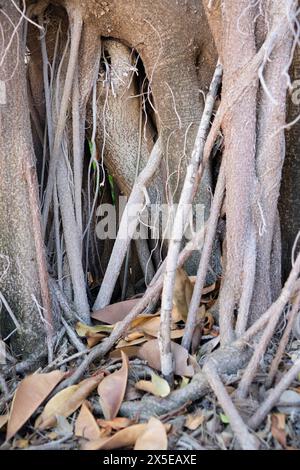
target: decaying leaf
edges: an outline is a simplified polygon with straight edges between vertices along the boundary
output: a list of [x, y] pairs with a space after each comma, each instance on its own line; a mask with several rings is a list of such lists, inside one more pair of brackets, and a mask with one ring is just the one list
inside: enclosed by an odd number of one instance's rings
[[56, 386], [61, 381], [65, 375], [65, 373], [60, 371], [53, 371], [49, 373], [31, 375], [22, 380], [15, 393], [10, 412], [7, 428], [6, 440], [9, 440], [24, 424], [36, 410]]
[[[174, 374], [188, 377], [192, 377], [194, 374], [194, 369], [192, 365], [188, 365], [189, 355], [186, 349], [174, 342], [171, 342], [171, 347], [174, 359], [175, 365]], [[160, 355], [158, 342], [157, 338], [148, 342], [141, 346], [139, 350], [138, 356], [142, 359], [147, 361], [150, 367], [160, 371], [161, 370]]]
[[134, 450], [168, 450], [168, 442], [166, 430], [164, 425], [157, 418], [151, 417], [148, 422], [146, 426], [144, 431], [140, 434], [135, 443]]
[[82, 450], [101, 450], [99, 449], [111, 450], [115, 449], [133, 447], [138, 437], [146, 428], [147, 424], [137, 424], [128, 427], [119, 431], [111, 437], [106, 438], [102, 438], [92, 441], [83, 444]]
[[82, 437], [88, 440], [94, 440], [99, 439], [101, 435], [99, 427], [93, 415], [89, 409], [86, 403], [83, 403], [79, 414], [76, 420], [75, 427], [75, 436]]
[[122, 367], [117, 371], [105, 377], [99, 385], [98, 390], [100, 404], [105, 418], [109, 420], [115, 418], [118, 412], [122, 402], [125, 394], [128, 376], [128, 358], [122, 350]]
[[123, 320], [140, 300], [141, 299], [132, 299], [128, 300], [109, 305], [102, 309], [92, 312], [91, 315], [92, 318], [102, 322], [107, 323], [111, 325]]
[[150, 393], [156, 396], [163, 397], [165, 397], [169, 395], [170, 391], [170, 387], [167, 381], [156, 374], [152, 373], [151, 376], [151, 381], [147, 380], [142, 380], [138, 381], [135, 385], [139, 390], [142, 390]]
[[[140, 329], [146, 334], [149, 336], [158, 337], [160, 328], [160, 317], [154, 317], [141, 325]], [[174, 321], [171, 326], [171, 339], [177, 339], [182, 337], [185, 330], [181, 329], [176, 329], [176, 325]]]
[[46, 405], [41, 415], [36, 419], [35, 428], [42, 430], [55, 426], [57, 421], [56, 416], [60, 415], [67, 417], [71, 415], [76, 409], [80, 407], [83, 402], [98, 385], [103, 378], [103, 374], [101, 373], [84, 380], [78, 384], [67, 387], [56, 394]]
[[286, 439], [285, 422], [286, 418], [284, 414], [282, 413], [273, 413], [271, 417], [271, 432], [274, 439], [276, 439], [283, 448], [286, 448], [287, 444]]

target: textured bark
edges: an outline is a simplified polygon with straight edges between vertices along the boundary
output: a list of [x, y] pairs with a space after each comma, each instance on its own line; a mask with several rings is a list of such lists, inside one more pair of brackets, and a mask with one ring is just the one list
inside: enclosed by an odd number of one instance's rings
[[[32, 296], [41, 304], [41, 300], [32, 219], [30, 209], [28, 188], [25, 177], [25, 158], [34, 163], [34, 158], [27, 97], [26, 77], [24, 59], [24, 46], [20, 39], [22, 35], [20, 30], [19, 35], [15, 35], [0, 71], [0, 80], [5, 83], [6, 97], [2, 97], [2, 103], [0, 107], [0, 136], [1, 144], [0, 167], [0, 254], [8, 257], [9, 265], [8, 271], [4, 274], [6, 260], [1, 256], [1, 270], [2, 274], [0, 288], [22, 327], [11, 338], [11, 343], [15, 352], [21, 354], [25, 358], [32, 354], [36, 356], [45, 349], [45, 327]], [[6, 14], [16, 23], [19, 18], [19, 14], [10, 2], [3, 7]], [[11, 26], [3, 16], [1, 21], [5, 37], [5, 45], [7, 45], [13, 31]], [[2, 309], [2, 319], [6, 320], [7, 316]], [[2, 332], [3, 336], [7, 331], [7, 321], [6, 326]]]

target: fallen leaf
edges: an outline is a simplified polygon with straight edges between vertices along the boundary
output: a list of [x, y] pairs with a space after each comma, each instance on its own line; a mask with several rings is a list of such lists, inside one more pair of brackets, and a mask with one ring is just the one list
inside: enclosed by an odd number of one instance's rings
[[75, 425], [75, 436], [82, 437], [88, 440], [95, 440], [99, 438], [101, 434], [99, 427], [93, 415], [86, 404], [87, 403], [83, 403], [79, 414], [76, 420]]
[[88, 335], [87, 338], [86, 336], [88, 348], [91, 348], [97, 344], [101, 341], [102, 341], [102, 339], [106, 338], [106, 335], [100, 333], [96, 334]]
[[160, 312], [158, 312], [154, 314], [142, 314], [137, 317], [131, 321], [130, 327], [131, 329], [135, 328], [140, 327], [145, 323], [152, 320], [152, 319], [160, 316]]
[[10, 412], [7, 428], [6, 440], [9, 440], [24, 424], [36, 410], [56, 386], [61, 381], [65, 375], [65, 373], [60, 371], [51, 371], [53, 372], [42, 374], [36, 374], [30, 375], [21, 381], [15, 393]]
[[77, 333], [80, 337], [85, 337], [94, 335], [98, 333], [102, 333], [104, 332], [109, 333], [115, 328], [111, 325], [99, 325], [93, 326], [87, 325], [81, 322], [77, 322], [75, 329]]
[[112, 420], [97, 419], [97, 421], [98, 425], [102, 428], [107, 428], [115, 430], [119, 431], [118, 430], [126, 428], [132, 425], [132, 421], [128, 418], [122, 417], [117, 417]]
[[118, 322], [123, 320], [140, 300], [141, 299], [132, 299], [112, 304], [107, 306], [102, 309], [92, 312], [91, 317], [99, 321], [112, 325]]
[[[141, 330], [146, 334], [157, 338], [159, 334], [160, 328], [160, 317], [155, 317], [146, 322], [141, 326]], [[184, 333], [184, 329], [176, 329], [175, 330], [176, 326], [174, 322], [171, 326], [171, 339], [177, 339], [182, 337]]]
[[186, 387], [186, 384], [187, 386], [190, 380], [188, 377], [184, 377], [183, 375], [180, 385], [179, 389], [180, 388], [181, 389], [185, 387]]
[[112, 436], [107, 438], [102, 438], [92, 441], [83, 444], [82, 450], [98, 450], [102, 449], [109, 450], [117, 449], [127, 447], [132, 447], [135, 443], [138, 437], [146, 428], [147, 424], [137, 424], [128, 427], [119, 431]]
[[[174, 373], [181, 376], [192, 377], [194, 374], [194, 369], [192, 365], [188, 365], [189, 355], [186, 349], [174, 342], [171, 342], [171, 348], [173, 355], [175, 364]], [[138, 357], [148, 362], [149, 366], [157, 370], [161, 371], [160, 356], [158, 341], [159, 340], [155, 339], [149, 341], [142, 346], [139, 350]]]
[[195, 413], [195, 414], [188, 414], [185, 423], [185, 427], [192, 431], [196, 430], [197, 428], [203, 424], [205, 418], [203, 414], [199, 413]]
[[271, 417], [271, 432], [274, 439], [276, 439], [283, 448], [286, 448], [287, 443], [286, 442], [285, 421], [286, 418], [284, 414], [280, 413], [273, 413]]
[[158, 376], [157, 374], [151, 373], [151, 381], [147, 380], [142, 380], [138, 381], [135, 385], [137, 389], [145, 391], [150, 393], [156, 396], [163, 397], [165, 397], [169, 395], [170, 391], [170, 387], [167, 381], [164, 379]]
[[124, 338], [126, 340], [124, 341], [130, 342], [135, 341], [137, 339], [143, 338], [144, 336], [142, 332], [136, 331], [134, 331], [130, 333]]
[[55, 426], [57, 422], [56, 415], [67, 417], [71, 415], [76, 409], [80, 407], [83, 402], [87, 397], [98, 385], [103, 378], [103, 374], [101, 373], [84, 380], [78, 384], [67, 387], [56, 394], [46, 405], [41, 415], [36, 419], [35, 428], [42, 430]]
[[135, 443], [134, 450], [168, 450], [168, 442], [166, 430], [163, 424], [157, 418], [151, 417], [148, 422], [146, 426], [144, 431], [140, 434]]
[[105, 377], [99, 385], [98, 390], [100, 404], [105, 418], [107, 419], [111, 419], [115, 418], [118, 412], [122, 402], [125, 394], [128, 376], [128, 359], [125, 353], [122, 351], [122, 367], [117, 371]]

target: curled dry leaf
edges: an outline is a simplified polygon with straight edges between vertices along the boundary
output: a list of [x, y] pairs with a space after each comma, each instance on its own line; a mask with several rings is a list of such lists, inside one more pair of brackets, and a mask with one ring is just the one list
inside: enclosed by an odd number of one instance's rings
[[109, 305], [102, 309], [92, 312], [91, 317], [99, 321], [112, 325], [118, 322], [123, 320], [130, 312], [139, 301], [141, 299], [132, 299], [128, 300]]
[[134, 448], [134, 450], [168, 450], [168, 444], [167, 433], [164, 425], [157, 418], [151, 417], [148, 422], [143, 432], [139, 436], [136, 441]]
[[122, 350], [122, 366], [119, 370], [104, 378], [98, 387], [98, 391], [100, 404], [105, 418], [109, 420], [115, 418], [118, 412], [123, 400], [125, 394], [128, 376], [128, 359], [125, 353]]
[[151, 376], [151, 381], [147, 380], [142, 380], [138, 381], [135, 385], [137, 389], [145, 391], [150, 393], [156, 396], [163, 397], [165, 397], [169, 395], [170, 391], [170, 387], [167, 381], [156, 374], [152, 373]]
[[99, 325], [93, 326], [87, 325], [81, 322], [77, 322], [75, 329], [76, 329], [77, 334], [81, 337], [85, 337], [94, 335], [100, 333], [109, 333], [113, 330], [113, 326], [111, 325]]
[[99, 449], [111, 450], [115, 449], [133, 447], [138, 437], [145, 429], [147, 425], [145, 424], [137, 424], [128, 427], [119, 431], [111, 437], [106, 438], [102, 438], [92, 441], [83, 444], [82, 450], [101, 450]]
[[10, 412], [7, 428], [6, 440], [8, 440], [15, 435], [15, 434], [24, 424], [37, 409], [56, 386], [64, 377], [66, 373], [59, 371], [53, 371], [49, 373], [31, 375], [22, 380], [15, 393]]
[[119, 349], [116, 349], [112, 351], [109, 355], [109, 357], [113, 359], [122, 358], [122, 351], [125, 353], [128, 358], [138, 357], [139, 346], [137, 345], [129, 345], [131, 346], [126, 346]]
[[46, 405], [41, 415], [36, 419], [35, 428], [42, 430], [55, 426], [57, 422], [56, 416], [62, 416], [67, 417], [71, 415], [76, 409], [80, 407], [83, 402], [98, 385], [103, 378], [103, 373], [101, 373], [84, 380], [78, 384], [67, 387], [56, 394]]
[[76, 420], [75, 425], [75, 436], [82, 437], [88, 440], [95, 440], [101, 437], [101, 433], [99, 427], [93, 415], [88, 407], [86, 403], [83, 403], [79, 414]]
[[[192, 365], [188, 365], [189, 355], [187, 351], [183, 347], [176, 343], [171, 342], [171, 347], [175, 363], [175, 367], [174, 371], [176, 375], [191, 377], [194, 375], [194, 369]], [[150, 367], [160, 371], [161, 370], [160, 355], [158, 342], [157, 338], [144, 344], [140, 349], [138, 354], [139, 358], [147, 361]]]

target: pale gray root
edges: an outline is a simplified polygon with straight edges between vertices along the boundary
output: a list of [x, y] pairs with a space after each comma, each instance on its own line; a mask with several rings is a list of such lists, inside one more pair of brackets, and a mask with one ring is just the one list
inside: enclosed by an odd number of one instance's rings
[[86, 108], [87, 103], [92, 87], [96, 80], [98, 75], [101, 52], [101, 42], [95, 26], [91, 24], [91, 26], [88, 21], [83, 23], [83, 27], [79, 49], [78, 62], [74, 74], [74, 80], [72, 98], [72, 112], [73, 134], [73, 161], [74, 183], [74, 200], [76, 219], [78, 225], [79, 233], [82, 233], [82, 182], [83, 166]]
[[292, 301], [292, 307], [288, 315], [288, 321], [283, 335], [281, 339], [275, 355], [271, 364], [271, 365], [266, 383], [266, 386], [269, 387], [271, 386], [278, 371], [279, 366], [286, 347], [288, 343], [296, 317], [299, 311], [300, 305], [300, 293], [298, 293], [296, 298]]
[[[255, 8], [248, 8], [248, 0], [243, 0], [239, 2], [227, 2], [222, 11], [223, 33], [221, 40], [223, 44], [222, 56], [224, 68], [224, 72], [222, 88], [222, 100], [229, 108], [224, 117], [223, 122], [224, 144], [225, 148], [223, 157], [226, 165], [226, 215], [227, 237], [227, 262], [224, 283], [220, 293], [220, 335], [222, 344], [230, 343], [234, 339], [233, 322], [233, 315], [234, 307], [240, 303], [246, 244], [247, 237], [252, 218], [251, 209], [253, 188], [255, 181], [255, 152], [256, 130], [256, 99], [258, 80], [254, 78], [248, 86], [243, 95], [234, 102], [230, 93], [240, 69], [242, 69], [256, 57], [256, 50], [254, 30], [254, 22]], [[247, 30], [247, 35], [242, 34], [240, 30]]]
[[[284, 131], [286, 108], [286, 95], [288, 83], [287, 78], [283, 72], [289, 64], [292, 45], [292, 31], [287, 15], [293, 17], [296, 4], [293, 0], [288, 2], [270, 2], [266, 14], [266, 20], [271, 28], [280, 23], [284, 17], [286, 21], [285, 29], [278, 36], [276, 46], [271, 50], [266, 50], [264, 60], [259, 70], [261, 89], [258, 112], [257, 135], [257, 148], [256, 165], [258, 180], [258, 194], [255, 203], [258, 207], [256, 211], [257, 239], [257, 258], [256, 275], [251, 310], [251, 322], [259, 317], [269, 306], [272, 302], [272, 292], [275, 288], [270, 284], [275, 278], [271, 274], [271, 253], [274, 236], [274, 229], [277, 222], [277, 208], [285, 150], [285, 142]], [[276, 264], [280, 267], [281, 254], [276, 251], [278, 259], [273, 261], [272, 265]], [[278, 282], [275, 277], [276, 290]]]
[[[153, 264], [151, 257], [151, 255], [146, 238], [142, 238], [135, 240], [135, 244], [139, 260], [140, 265], [142, 269], [144, 275], [146, 286], [150, 283], [153, 278], [155, 274], [155, 272]], [[145, 232], [144, 228], [142, 227], [141, 226], [141, 231]]]
[[[157, 298], [161, 291], [163, 286], [163, 275], [165, 266], [165, 262], [161, 268], [160, 275], [151, 284], [146, 291], [144, 295], [128, 315], [122, 321], [118, 323], [116, 327], [107, 339], [93, 348], [77, 369], [72, 376], [61, 383], [58, 388], [59, 390], [76, 382], [86, 371], [89, 365], [96, 359], [101, 359], [113, 346], [117, 340], [125, 334], [133, 319], [134, 319], [145, 310], [152, 300]], [[195, 235], [191, 241], [182, 250], [178, 259], [178, 267], [182, 266], [186, 260], [190, 257], [195, 249], [200, 250], [203, 244], [204, 232], [204, 227], [195, 234]]]
[[[5, 83], [6, 103], [1, 105], [0, 134], [6, 137], [1, 140], [0, 171], [0, 220], [5, 222], [1, 224], [0, 237], [0, 271], [4, 274], [0, 280], [0, 289], [4, 294], [18, 321], [22, 327], [10, 337], [13, 353], [21, 354], [25, 360], [33, 354], [38, 359], [35, 353], [45, 349], [45, 325], [37, 310], [32, 295], [41, 303], [41, 288], [39, 276], [39, 263], [42, 266], [37, 257], [37, 240], [34, 233], [32, 206], [34, 194], [30, 194], [28, 172], [36, 170], [30, 165], [33, 160], [33, 147], [31, 134], [29, 110], [27, 97], [26, 76], [24, 58], [25, 50], [20, 35], [15, 35], [10, 47], [9, 53], [0, 69], [0, 80]], [[15, 24], [19, 21], [19, 14], [11, 2], [6, 2], [2, 9]], [[2, 25], [4, 33], [4, 49], [9, 41], [13, 32], [12, 26], [2, 14]], [[1, 321], [1, 333], [3, 338], [11, 331], [11, 323]], [[9, 79], [14, 71], [13, 80]], [[30, 190], [37, 190], [34, 186]]]
[[219, 217], [222, 204], [224, 198], [225, 184], [225, 168], [224, 161], [222, 161], [211, 209], [209, 218], [207, 224], [207, 229], [205, 233], [205, 238], [198, 269], [197, 276], [189, 309], [187, 321], [186, 321], [184, 334], [181, 345], [189, 351], [197, 319], [197, 314], [200, 303], [203, 288], [205, 284], [206, 275], [214, 242]]
[[68, 176], [68, 171], [64, 156], [61, 152], [61, 157], [58, 163], [57, 172], [57, 183], [58, 195], [62, 219], [63, 231], [66, 246], [66, 250], [74, 295], [74, 303], [79, 316], [84, 323], [90, 324], [90, 310], [86, 292], [85, 280], [80, 253], [80, 240], [78, 231], [78, 227], [76, 223], [74, 208]]
[[248, 423], [251, 428], [256, 429], [262, 422], [266, 417], [269, 412], [276, 404], [282, 394], [296, 378], [300, 371], [300, 360], [298, 359], [286, 374], [282, 378], [276, 386], [270, 393], [264, 402], [260, 406], [256, 412], [251, 418]]
[[161, 317], [159, 340], [161, 366], [163, 375], [171, 382], [173, 379], [173, 363], [171, 350], [170, 333], [170, 322], [173, 305], [173, 294], [178, 257], [182, 240], [188, 219], [191, 204], [193, 200], [195, 179], [199, 166], [203, 159], [204, 147], [209, 127], [215, 100], [218, 88], [221, 82], [222, 72], [222, 66], [218, 64], [213, 78], [209, 93], [206, 99], [205, 106], [201, 119], [190, 161], [188, 165], [173, 224], [171, 230], [171, 237], [169, 243], [164, 280], [164, 285], [162, 294]]
[[271, 291], [271, 299], [273, 303], [279, 295], [282, 287], [282, 266], [284, 257], [282, 249], [281, 236], [281, 230], [279, 214], [278, 209], [275, 220], [273, 237], [271, 253], [270, 266]]
[[67, 112], [72, 89], [74, 75], [78, 59], [79, 42], [80, 42], [83, 21], [79, 7], [69, 11], [69, 18], [71, 25], [71, 42], [69, 59], [61, 102], [58, 118], [55, 130], [55, 134], [54, 138], [53, 147], [50, 151], [50, 159], [48, 177], [47, 186], [45, 191], [45, 195], [42, 215], [43, 221], [43, 228], [45, 233], [49, 211], [53, 195], [53, 189], [56, 176], [56, 172], [57, 164], [61, 155], [61, 146], [67, 119]]
[[289, 300], [300, 272], [300, 253], [299, 253], [288, 279], [285, 284], [278, 299], [271, 305], [270, 310], [272, 310], [272, 314], [261, 337], [255, 346], [253, 355], [245, 370], [238, 387], [237, 394], [238, 398], [244, 398], [247, 396], [249, 389], [260, 363], [260, 362], [264, 355], [267, 347], [273, 335], [280, 317], [285, 306]]
[[129, 245], [134, 235], [139, 219], [139, 211], [143, 208], [143, 204], [146, 188], [150, 183], [156, 171], [160, 164], [161, 158], [161, 144], [159, 139], [155, 144], [152, 151], [146, 166], [139, 175], [133, 188], [120, 222], [119, 230], [103, 280], [93, 308], [95, 310], [102, 308], [109, 304], [116, 283]]
[[77, 312], [71, 307], [67, 298], [64, 292], [61, 288], [61, 287], [54, 279], [50, 277], [49, 280], [49, 284], [51, 292], [51, 296], [56, 298], [59, 305], [62, 310], [64, 315], [66, 319], [67, 320], [72, 322], [80, 320], [80, 318]]
[[257, 439], [251, 435], [247, 427], [231, 399], [231, 398], [221, 380], [217, 371], [217, 365], [214, 359], [211, 358], [205, 362], [203, 369], [209, 384], [215, 394], [229, 421], [236, 438], [240, 444], [243, 450], [255, 450], [259, 448], [259, 444]]

